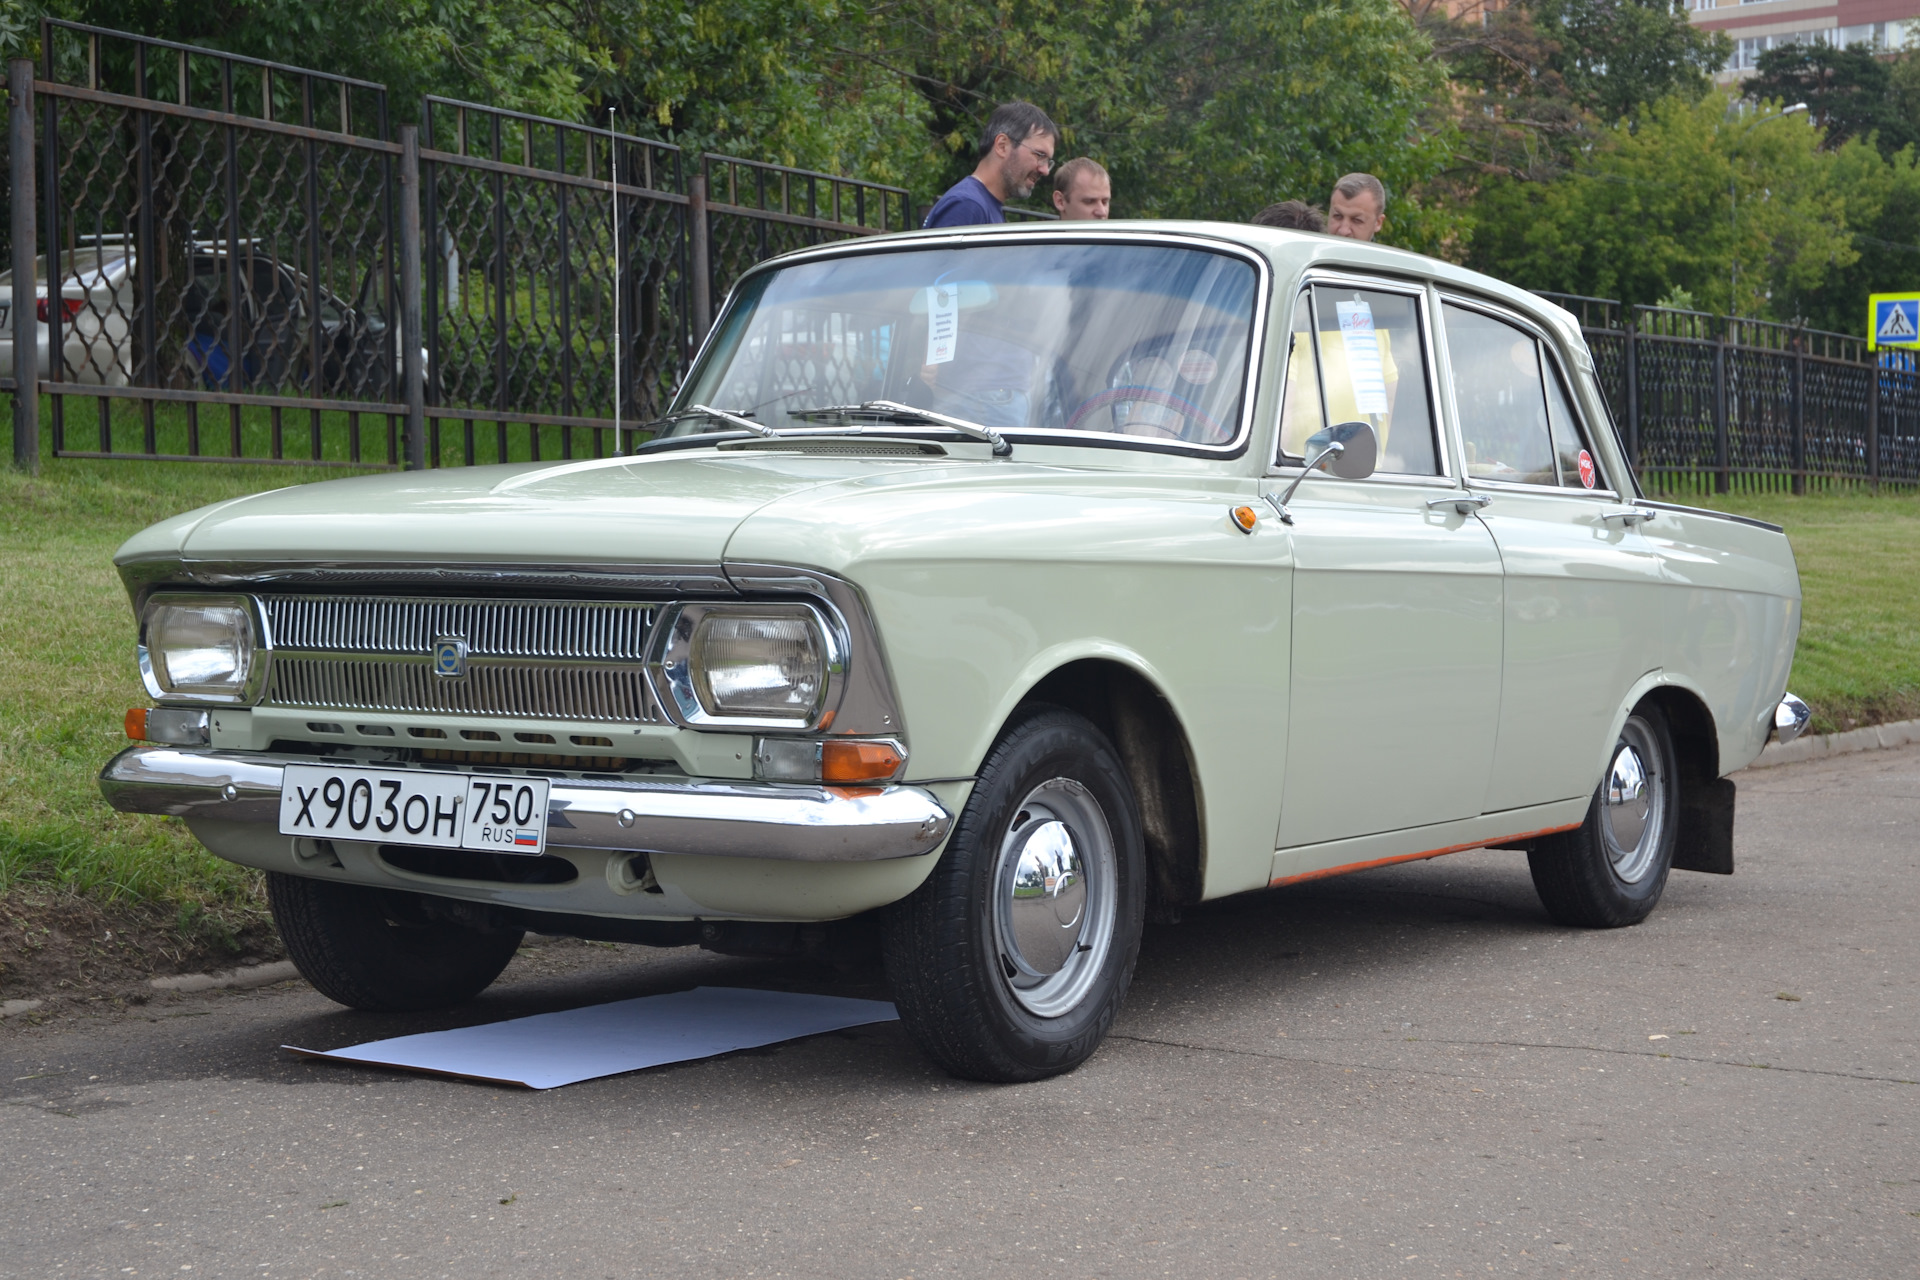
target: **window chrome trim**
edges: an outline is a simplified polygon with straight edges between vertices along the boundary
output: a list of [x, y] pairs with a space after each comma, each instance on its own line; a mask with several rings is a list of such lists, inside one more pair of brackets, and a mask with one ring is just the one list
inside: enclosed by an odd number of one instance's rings
[[[1575, 428], [1587, 448], [1601, 454], [1595, 461], [1603, 464], [1603, 477], [1611, 479], [1619, 470], [1610, 454], [1619, 447], [1617, 430], [1609, 417], [1608, 434], [1613, 446], [1606, 449], [1597, 448], [1597, 440], [1576, 390], [1580, 383], [1566, 374], [1566, 362], [1551, 328], [1520, 311], [1475, 296], [1452, 293], [1435, 285], [1441, 305], [1458, 305], [1524, 330], [1540, 342], [1568, 394], [1569, 406], [1576, 415]], [[1462, 479], [1469, 485], [1489, 484], [1517, 492], [1538, 492], [1609, 499], [1616, 502], [1633, 501], [1634, 497], [1621, 498], [1618, 488], [1548, 486], [1465, 475], [1464, 424], [1460, 419], [1449, 365], [1448, 376], [1449, 409], [1462, 442]], [[1624, 449], [1616, 461], [1624, 465]]]
[[[1264, 368], [1263, 351], [1274, 281], [1272, 263], [1259, 251], [1222, 237], [1161, 232], [1130, 232], [1090, 235], [1084, 229], [1051, 226], [1026, 228], [1006, 241], [1016, 244], [1031, 239], [1065, 243], [1171, 246], [1236, 258], [1255, 268], [1256, 282], [1248, 339], [1245, 382], [1238, 429], [1232, 440], [1213, 446], [1103, 432], [996, 428], [1007, 441], [1074, 447], [1121, 448], [1204, 458], [1238, 458], [1250, 447]], [[750, 268], [734, 283], [667, 407], [667, 415], [682, 410], [681, 397], [703, 371], [714, 336], [723, 330], [743, 288], [760, 273], [837, 257], [925, 251], [938, 248], [973, 247], [1000, 241], [1004, 233], [988, 236], [964, 233], [889, 237], [880, 242], [859, 239], [809, 247], [769, 259]]]
[[[1415, 299], [1422, 337], [1420, 348], [1425, 364], [1431, 430], [1436, 454], [1436, 473], [1393, 473], [1377, 471], [1360, 484], [1376, 480], [1446, 481], [1453, 476], [1451, 446], [1442, 406], [1435, 341], [1436, 318], [1426, 284], [1387, 277], [1362, 276], [1310, 267], [1303, 275], [1291, 304], [1297, 306], [1300, 295], [1317, 283], [1390, 293]], [[1279, 419], [1284, 403], [1275, 413], [1274, 461], [1268, 462], [1267, 475], [1298, 474], [1304, 458], [1290, 462], [1280, 450]], [[1323, 420], [1329, 418], [1322, 376], [1321, 401]], [[1316, 377], [1321, 377], [1316, 339], [1314, 354]], [[1283, 368], [1281, 395], [1286, 395]], [[1318, 334], [1316, 315], [1314, 334]]]
[[[258, 702], [266, 689], [272, 660], [272, 639], [265, 614], [256, 599], [247, 594], [210, 592], [180, 592], [151, 597], [141, 603], [138, 615], [136, 652], [138, 668], [146, 691], [153, 700], [169, 705], [214, 706], [251, 706]], [[239, 692], [231, 695], [174, 693], [163, 689], [154, 668], [148, 641], [148, 630], [154, 611], [163, 604], [197, 604], [239, 605], [247, 616], [252, 641], [246, 682]]]

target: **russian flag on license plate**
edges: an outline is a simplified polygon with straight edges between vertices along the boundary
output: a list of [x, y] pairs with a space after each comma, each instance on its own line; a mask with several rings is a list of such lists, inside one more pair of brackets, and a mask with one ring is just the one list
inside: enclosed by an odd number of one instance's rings
[[540, 843], [538, 833], [529, 831], [516, 831], [513, 843], [515, 847], [538, 847]]

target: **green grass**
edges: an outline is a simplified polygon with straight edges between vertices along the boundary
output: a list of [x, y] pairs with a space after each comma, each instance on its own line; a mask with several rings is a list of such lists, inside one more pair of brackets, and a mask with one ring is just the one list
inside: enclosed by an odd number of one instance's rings
[[1828, 732], [1920, 716], [1920, 493], [1887, 491], [1873, 495], [1855, 490], [1797, 497], [1788, 494], [1732, 495], [1678, 500], [1766, 520], [1784, 526], [1793, 547], [1804, 592], [1803, 623], [1789, 687], [1814, 708], [1814, 732]]
[[48, 460], [37, 479], [0, 466], [0, 717], [0, 894], [18, 887], [72, 891], [106, 901], [177, 902], [186, 920], [210, 908], [258, 901], [258, 876], [204, 852], [178, 820], [114, 813], [100, 799], [94, 778], [107, 759], [126, 744], [120, 722], [126, 709], [148, 703], [133, 661], [132, 615], [110, 558], [125, 537], [166, 516], [248, 492], [339, 476], [341, 471], [277, 467]]
[[[101, 802], [94, 779], [102, 763], [123, 746], [122, 713], [147, 702], [132, 661], [133, 625], [110, 555], [125, 537], [166, 516], [243, 493], [337, 477], [341, 471], [252, 465], [47, 460], [38, 479], [0, 468], [0, 772], [0, 894], [16, 889], [72, 891], [102, 900], [176, 904], [184, 921], [210, 911], [258, 906], [259, 877], [205, 853], [177, 820], [114, 813]], [[1813, 705], [1822, 731], [1920, 714], [1920, 495], [1831, 495], [1691, 499], [1783, 524], [1793, 541], [1806, 593], [1805, 623], [1790, 687]]]

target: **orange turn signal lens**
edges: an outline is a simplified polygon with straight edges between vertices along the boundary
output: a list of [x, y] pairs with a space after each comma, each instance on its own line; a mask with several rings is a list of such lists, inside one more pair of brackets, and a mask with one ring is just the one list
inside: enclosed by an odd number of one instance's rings
[[1258, 519], [1257, 512], [1251, 506], [1241, 505], [1232, 508], [1230, 514], [1235, 524], [1242, 532], [1251, 533], [1254, 529]]
[[830, 783], [850, 783], [880, 781], [893, 778], [904, 761], [899, 749], [889, 742], [861, 741], [828, 741], [822, 744], [820, 760], [821, 780]]
[[147, 721], [149, 712], [149, 708], [134, 708], [127, 711], [123, 721], [126, 736], [133, 741], [145, 741], [147, 737]]

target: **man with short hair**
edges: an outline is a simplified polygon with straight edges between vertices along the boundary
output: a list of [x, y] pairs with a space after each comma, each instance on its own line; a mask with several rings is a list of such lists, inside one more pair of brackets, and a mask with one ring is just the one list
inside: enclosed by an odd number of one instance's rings
[[1326, 218], [1316, 209], [1300, 200], [1288, 200], [1269, 205], [1253, 217], [1252, 223], [1256, 225], [1321, 232], [1326, 231]]
[[922, 227], [933, 228], [1005, 222], [1002, 206], [1010, 199], [1025, 199], [1050, 169], [1061, 131], [1048, 116], [1033, 104], [1015, 101], [997, 106], [980, 137], [976, 170], [950, 188], [928, 212]]
[[1384, 223], [1387, 195], [1383, 184], [1370, 173], [1351, 173], [1337, 180], [1329, 201], [1327, 230], [1332, 234], [1365, 242], [1371, 242]]
[[1109, 217], [1111, 197], [1110, 176], [1102, 165], [1088, 157], [1078, 157], [1063, 164], [1054, 173], [1053, 205], [1063, 221], [1084, 220], [1104, 220]]

